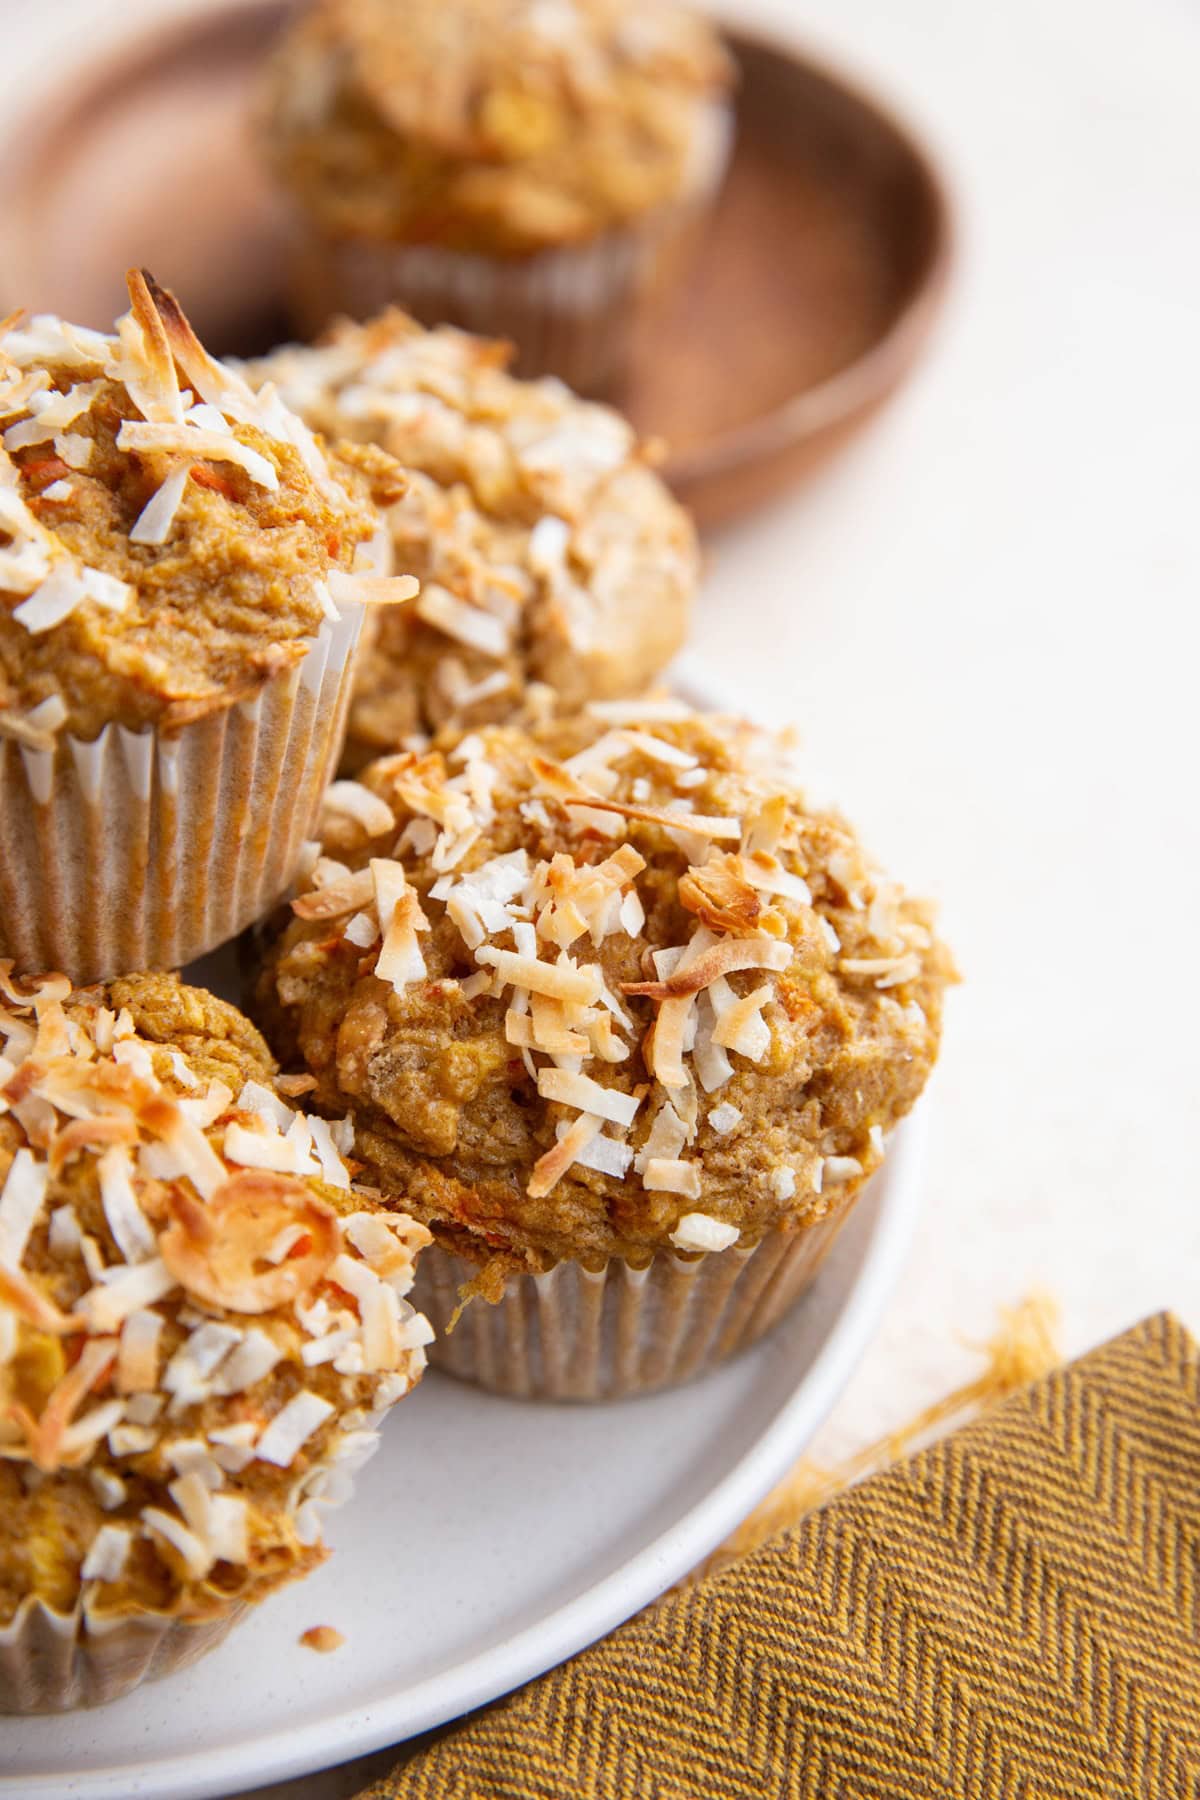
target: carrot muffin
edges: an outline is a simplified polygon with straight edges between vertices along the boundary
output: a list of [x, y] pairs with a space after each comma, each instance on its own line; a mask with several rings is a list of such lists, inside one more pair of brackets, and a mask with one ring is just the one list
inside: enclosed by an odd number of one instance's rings
[[383, 577], [390, 546], [370, 500], [391, 501], [403, 482], [382, 453], [354, 447], [335, 467], [299, 419], [204, 352], [172, 297], [136, 271], [129, 278], [132, 306], [111, 337], [46, 316], [0, 326], [0, 857], [0, 950], [26, 971], [60, 966], [77, 981], [185, 962], [238, 932], [289, 884], [340, 743], [364, 601], [415, 591], [415, 584]]
[[0, 1711], [52, 1711], [109, 1699], [204, 1652], [251, 1605], [324, 1561], [320, 1512], [348, 1496], [351, 1475], [375, 1449], [377, 1421], [420, 1377], [430, 1327], [405, 1299], [427, 1229], [350, 1186], [351, 1125], [295, 1113], [283, 1098], [305, 1084], [276, 1081], [275, 1066], [257, 1031], [233, 1008], [166, 975], [135, 976], [75, 993], [59, 975], [20, 986], [0, 964], [0, 1677]]
[[258, 984], [258, 1013], [279, 1056], [316, 1077], [315, 1106], [355, 1118], [357, 1152], [372, 1183], [429, 1224], [438, 1247], [423, 1263], [422, 1299], [441, 1337], [466, 1282], [477, 1297], [435, 1354], [442, 1365], [504, 1391], [593, 1397], [678, 1381], [761, 1334], [803, 1288], [884, 1152], [888, 1132], [917, 1099], [936, 1056], [949, 958], [932, 933], [931, 909], [880, 876], [840, 817], [808, 809], [772, 738], [744, 724], [656, 701], [604, 704], [533, 734], [489, 727], [444, 749], [385, 757], [333, 792], [322, 860], [269, 948]]
[[380, 445], [404, 465], [409, 485], [387, 514], [397, 565], [420, 577], [421, 594], [412, 607], [392, 609], [372, 621], [352, 700], [346, 763], [351, 769], [417, 731], [513, 718], [532, 700], [531, 684], [549, 684], [561, 709], [643, 688], [682, 645], [699, 568], [692, 524], [648, 465], [630, 426], [612, 410], [577, 399], [557, 382], [522, 382], [506, 374], [502, 347], [449, 329], [428, 332], [394, 310], [364, 328], [343, 321], [317, 348], [287, 347], [247, 370], [254, 382], [271, 381], [288, 405], [324, 436]]
[[295, 298], [300, 329], [309, 335], [341, 310], [361, 318], [397, 301], [429, 323], [449, 322], [514, 338], [525, 374], [557, 373], [583, 391], [595, 391], [621, 371], [639, 302], [654, 290], [718, 187], [729, 146], [731, 63], [710, 24], [674, 0], [316, 0], [286, 35], [271, 66], [264, 101], [264, 149], [296, 213]]

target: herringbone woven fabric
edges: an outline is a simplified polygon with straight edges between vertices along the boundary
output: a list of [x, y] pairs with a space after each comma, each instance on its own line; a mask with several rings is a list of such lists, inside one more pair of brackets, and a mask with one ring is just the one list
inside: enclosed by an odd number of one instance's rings
[[748, 1559], [645, 1612], [600, 1644], [414, 1753], [365, 1800], [796, 1800], [1200, 1800], [1200, 1348], [1171, 1316], [1160, 1316], [1046, 1379], [945, 1440], [850, 1491]]

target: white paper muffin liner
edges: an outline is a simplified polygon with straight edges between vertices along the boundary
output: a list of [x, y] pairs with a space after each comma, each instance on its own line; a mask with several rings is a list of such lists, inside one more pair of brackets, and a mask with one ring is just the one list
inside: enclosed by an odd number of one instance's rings
[[526, 379], [553, 373], [578, 391], [596, 393], [614, 384], [627, 364], [644, 303], [655, 298], [685, 254], [688, 243], [721, 183], [732, 141], [732, 113], [724, 103], [707, 110], [687, 183], [679, 199], [589, 243], [550, 249], [525, 257], [501, 257], [425, 245], [338, 236], [298, 223], [294, 228], [292, 259], [293, 306], [298, 331], [311, 338], [342, 312], [360, 321], [396, 304], [427, 325], [449, 323], [484, 336], [509, 339], [516, 348], [515, 372]]
[[13, 958], [19, 973], [65, 972], [77, 985], [137, 971], [180, 967], [235, 935], [277, 902], [292, 881], [341, 747], [364, 608], [349, 602], [338, 621], [323, 624], [304, 659], [266, 683], [257, 696], [168, 735], [154, 728], [138, 733], [111, 724], [90, 744], [63, 734], [55, 751], [35, 751], [8, 738], [0, 746], [0, 956]]
[[800, 1230], [772, 1232], [752, 1248], [712, 1252], [690, 1259], [662, 1250], [642, 1269], [615, 1258], [596, 1273], [573, 1261], [563, 1261], [543, 1275], [513, 1275], [499, 1303], [471, 1299], [452, 1331], [449, 1326], [460, 1301], [459, 1290], [479, 1272], [475, 1264], [430, 1245], [421, 1255], [412, 1300], [429, 1319], [437, 1335], [429, 1351], [430, 1365], [499, 1394], [518, 1398], [586, 1401], [621, 1398], [681, 1384], [701, 1375], [768, 1332], [807, 1289], [854, 1203], [852, 1193], [834, 1212]]
[[142, 1683], [186, 1667], [220, 1643], [230, 1629], [249, 1608], [245, 1602], [234, 1602], [216, 1617], [194, 1620], [162, 1613], [141, 1613], [123, 1617], [92, 1616], [83, 1601], [69, 1614], [58, 1613], [39, 1599], [26, 1600], [8, 1625], [0, 1627], [0, 1715], [57, 1712], [102, 1704], [119, 1698]]

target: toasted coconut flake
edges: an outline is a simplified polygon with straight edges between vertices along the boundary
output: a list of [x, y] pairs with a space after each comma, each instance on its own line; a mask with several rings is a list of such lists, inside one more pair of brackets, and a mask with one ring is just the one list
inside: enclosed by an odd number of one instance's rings
[[755, 888], [761, 892], [793, 899], [805, 906], [812, 905], [812, 894], [808, 883], [800, 876], [786, 869], [775, 856], [763, 852], [744, 855], [741, 861], [746, 880]]
[[599, 974], [594, 965], [577, 966], [568, 958], [556, 963], [543, 962], [535, 957], [485, 946], [476, 951], [476, 961], [494, 968], [502, 983], [567, 1002], [586, 1006], [594, 1003], [600, 996]]
[[728, 1102], [724, 1102], [711, 1109], [708, 1115], [708, 1124], [720, 1135], [727, 1135], [741, 1122], [743, 1115], [740, 1109]]
[[[167, 1197], [171, 1221], [159, 1241], [162, 1260], [181, 1285], [202, 1301], [240, 1313], [259, 1314], [275, 1309], [310, 1291], [338, 1254], [342, 1239], [337, 1214], [295, 1177], [250, 1169], [226, 1180], [207, 1205], [200, 1205], [182, 1190]], [[260, 1267], [280, 1231], [294, 1220], [304, 1223], [311, 1244], [307, 1251], [277, 1267]]]
[[157, 1384], [158, 1372], [158, 1347], [165, 1321], [162, 1315], [148, 1308], [141, 1308], [128, 1315], [121, 1326], [115, 1383], [118, 1393], [125, 1395], [153, 1392]]
[[261, 453], [242, 443], [234, 435], [200, 426], [185, 420], [181, 422], [124, 421], [116, 438], [117, 448], [123, 452], [188, 458], [189, 463], [196, 461], [229, 463], [237, 466], [257, 485], [271, 492], [279, 491], [279, 477], [274, 465]]
[[558, 1182], [598, 1135], [602, 1125], [602, 1118], [585, 1112], [571, 1124], [565, 1133], [552, 1148], [541, 1156], [534, 1165], [526, 1192], [533, 1198], [541, 1198], [550, 1193]]
[[183, 407], [174, 357], [167, 333], [159, 314], [145, 271], [131, 268], [125, 276], [131, 304], [130, 324], [136, 328], [137, 344], [132, 343], [133, 333], [118, 326], [120, 343], [125, 354], [115, 373], [147, 420], [180, 422], [183, 417]]
[[698, 759], [692, 754], [671, 743], [640, 730], [626, 729], [623, 735], [628, 746], [648, 759], [677, 770], [692, 771], [698, 767]]
[[459, 598], [439, 583], [427, 582], [414, 608], [421, 619], [455, 640], [494, 659], [504, 658], [510, 648], [510, 632], [502, 619]]
[[684, 811], [667, 811], [642, 805], [623, 803], [604, 798], [567, 796], [562, 801], [569, 809], [583, 804], [597, 812], [617, 814], [624, 818], [657, 825], [674, 831], [685, 832], [695, 837], [719, 840], [738, 840], [742, 834], [741, 821], [737, 818], [703, 815]]
[[747, 822], [743, 845], [743, 853], [750, 857], [760, 854], [773, 855], [782, 839], [788, 823], [789, 802], [786, 794], [780, 793], [770, 797]]
[[295, 1116], [291, 1109], [267, 1086], [252, 1080], [247, 1080], [238, 1094], [236, 1103], [239, 1110], [252, 1113], [269, 1122], [280, 1132], [287, 1132]]
[[64, 1465], [65, 1452], [63, 1439], [75, 1412], [85, 1398], [103, 1382], [116, 1360], [117, 1339], [97, 1337], [85, 1343], [76, 1362], [59, 1380], [50, 1394], [40, 1416], [35, 1419], [23, 1405], [10, 1405], [9, 1416], [23, 1432], [31, 1461], [44, 1472], [49, 1473]]
[[505, 1016], [505, 1037], [507, 1042], [517, 1048], [542, 1051], [547, 1054], [586, 1055], [590, 1048], [590, 1039], [581, 1033], [570, 1031], [560, 1024], [556, 1027], [539, 1021], [533, 1013], [519, 1014], [510, 1008]]
[[275, 1087], [279, 1094], [289, 1099], [298, 1098], [314, 1092], [318, 1084], [315, 1077], [307, 1073], [302, 1074], [285, 1074], [275, 1077]]
[[761, 1061], [770, 1047], [770, 1030], [762, 1016], [762, 1010], [775, 996], [770, 984], [765, 984], [736, 1000], [724, 1011], [718, 1020], [712, 1034], [714, 1043], [732, 1050], [754, 1061]]
[[693, 1066], [701, 1085], [706, 1093], [715, 1092], [733, 1077], [733, 1068], [725, 1049], [712, 1041], [717, 1016], [713, 1000], [719, 984], [714, 984], [696, 997], [696, 1028], [692, 1051]]
[[114, 1511], [126, 1502], [128, 1491], [126, 1483], [110, 1471], [102, 1468], [93, 1468], [88, 1473], [89, 1483], [100, 1506], [106, 1511]]
[[282, 1358], [284, 1352], [265, 1332], [253, 1326], [245, 1335], [241, 1343], [232, 1349], [210, 1378], [211, 1391], [217, 1396], [226, 1396], [246, 1391], [265, 1379]]
[[80, 1579], [84, 1581], [117, 1582], [124, 1573], [132, 1541], [132, 1534], [129, 1527], [105, 1523], [96, 1534], [80, 1567]]
[[349, 572], [335, 569], [330, 571], [328, 579], [329, 590], [335, 602], [343, 603], [348, 602], [374, 606], [386, 606], [406, 603], [416, 598], [420, 592], [420, 586], [416, 579], [407, 575], [388, 576], [361, 572]]
[[67, 619], [87, 597], [87, 585], [81, 573], [70, 562], [60, 562], [21, 604], [13, 610], [13, 618], [33, 635], [38, 635], [55, 627]]
[[760, 921], [765, 908], [756, 889], [748, 880], [742, 858], [732, 853], [713, 857], [701, 866], [689, 868], [681, 878], [678, 887], [680, 905], [698, 916], [714, 931], [741, 934], [761, 928]]
[[97, 1173], [106, 1220], [121, 1255], [131, 1265], [148, 1260], [156, 1254], [156, 1237], [139, 1204], [133, 1185], [133, 1161], [126, 1144], [113, 1144], [99, 1159]]
[[350, 1190], [350, 1180], [348, 1171], [334, 1139], [329, 1123], [325, 1119], [312, 1115], [306, 1115], [306, 1122], [311, 1133], [313, 1148], [319, 1162], [322, 1179], [331, 1186], [344, 1190]]
[[144, 1307], [150, 1307], [173, 1291], [178, 1282], [160, 1255], [130, 1268], [119, 1269], [103, 1286], [95, 1286], [82, 1296], [74, 1310], [92, 1333], [117, 1331], [130, 1314]]
[[129, 1146], [138, 1143], [137, 1123], [132, 1117], [114, 1114], [100, 1117], [76, 1119], [54, 1135], [49, 1151], [49, 1167], [51, 1173], [57, 1175], [76, 1156], [85, 1150], [101, 1150], [108, 1146]]
[[685, 957], [665, 981], [621, 983], [621, 992], [664, 1001], [694, 995], [721, 977], [748, 969], [765, 969], [779, 972], [789, 967], [793, 954], [792, 946], [784, 941], [761, 937], [743, 938], [730, 937], [709, 945], [695, 958]]
[[552, 1067], [539, 1069], [537, 1084], [539, 1095], [546, 1099], [577, 1107], [582, 1111], [624, 1127], [631, 1125], [642, 1102], [637, 1096], [604, 1086], [590, 1078], [570, 1070]]
[[828, 1156], [823, 1159], [822, 1168], [822, 1181], [835, 1184], [839, 1184], [859, 1178], [863, 1173], [863, 1168], [858, 1159], [848, 1156]]
[[796, 1190], [796, 1180], [794, 1171], [786, 1165], [780, 1165], [771, 1171], [769, 1186], [774, 1197], [782, 1201], [793, 1197]]
[[375, 889], [371, 868], [365, 868], [295, 899], [291, 902], [293, 914], [304, 920], [330, 919], [359, 911], [373, 901]]
[[256, 1459], [286, 1468], [291, 1465], [297, 1453], [307, 1441], [336, 1410], [333, 1406], [315, 1393], [301, 1390], [275, 1416], [259, 1438], [255, 1448]]
[[368, 837], [375, 837], [394, 830], [396, 826], [395, 814], [386, 801], [359, 782], [351, 780], [334, 781], [326, 790], [322, 802], [323, 815], [349, 819], [359, 826]]
[[189, 1579], [202, 1580], [210, 1571], [216, 1558], [214, 1554], [180, 1519], [159, 1508], [145, 1507], [141, 1513], [142, 1522], [148, 1531], [162, 1539], [181, 1561], [184, 1572]]
[[232, 1120], [225, 1129], [222, 1147], [226, 1160], [245, 1168], [269, 1171], [279, 1174], [302, 1175], [316, 1173], [316, 1165], [304, 1146], [264, 1120], [255, 1128], [248, 1128]]
[[37, 1329], [59, 1335], [65, 1335], [85, 1330], [84, 1321], [74, 1319], [64, 1313], [28, 1279], [22, 1271], [0, 1266], [0, 1306], [6, 1307], [19, 1318]]
[[699, 1165], [693, 1162], [652, 1158], [647, 1162], [643, 1177], [643, 1184], [647, 1190], [675, 1193], [691, 1199], [699, 1199], [701, 1192], [701, 1179]]
[[160, 1160], [159, 1175], [169, 1166], [171, 1174], [187, 1176], [204, 1200], [212, 1199], [226, 1179], [226, 1169], [205, 1136], [202, 1128], [187, 1117], [182, 1109], [184, 1104], [160, 1097], [140, 1109], [141, 1120], [145, 1128], [156, 1133], [169, 1153], [168, 1157]]
[[390, 982], [397, 993], [402, 993], [410, 983], [424, 979], [428, 972], [416, 935], [430, 928], [415, 890], [409, 884], [402, 864], [386, 859], [372, 859], [370, 865], [378, 917], [383, 934], [383, 942], [376, 961], [375, 972], [379, 979]]
[[686, 702], [661, 695], [650, 695], [640, 700], [592, 701], [586, 708], [587, 715], [610, 726], [620, 728], [655, 723], [686, 723], [693, 715]]
[[688, 995], [663, 1000], [655, 1020], [643, 1043], [643, 1054], [652, 1075], [664, 1086], [673, 1090], [687, 1086], [687, 1074], [682, 1061], [686, 1035], [695, 997]]
[[15, 1270], [20, 1268], [31, 1232], [40, 1215], [44, 1201], [49, 1171], [46, 1164], [35, 1160], [30, 1151], [22, 1146], [13, 1156], [0, 1198], [0, 1265]]
[[671, 1234], [671, 1242], [681, 1250], [697, 1252], [721, 1251], [731, 1247], [737, 1240], [740, 1234], [738, 1227], [697, 1211], [683, 1216]]
[[167, 476], [143, 509], [129, 533], [130, 543], [153, 547], [162, 546], [168, 541], [189, 477], [189, 468], [185, 466], [177, 469]]
[[651, 1160], [676, 1160], [689, 1139], [688, 1127], [670, 1100], [664, 1100], [656, 1113], [645, 1141], [635, 1158], [635, 1169], [644, 1174]]

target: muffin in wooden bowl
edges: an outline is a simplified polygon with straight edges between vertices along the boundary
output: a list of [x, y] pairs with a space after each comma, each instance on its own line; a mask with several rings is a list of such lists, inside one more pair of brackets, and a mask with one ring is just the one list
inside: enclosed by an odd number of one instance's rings
[[431, 324], [447, 322], [514, 340], [524, 375], [555, 373], [582, 391], [597, 392], [621, 374], [638, 315], [673, 271], [721, 182], [731, 138], [731, 63], [711, 25], [677, 0], [316, 0], [290, 29], [273, 60], [264, 96], [262, 143], [294, 211], [293, 295], [298, 328], [310, 336], [340, 311], [362, 319], [395, 302]]

